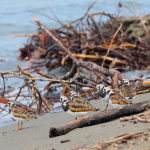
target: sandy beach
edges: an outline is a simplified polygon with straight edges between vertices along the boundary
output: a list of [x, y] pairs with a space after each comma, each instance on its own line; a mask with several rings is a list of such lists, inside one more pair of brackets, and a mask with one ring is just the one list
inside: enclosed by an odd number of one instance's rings
[[[68, 134], [52, 138], [49, 138], [49, 129], [52, 127], [56, 127], [63, 124], [74, 120], [74, 117], [69, 115], [64, 112], [58, 112], [60, 113], [49, 114], [51, 115], [46, 115], [38, 117], [39, 118], [35, 120], [25, 121], [23, 125], [23, 130], [16, 131], [12, 131], [16, 129], [17, 129], [17, 122], [14, 124], [6, 126], [0, 128], [0, 149], [11, 150], [49, 150], [53, 149], [60, 150], [66, 150], [70, 148], [77, 147], [78, 145], [82, 145], [85, 143], [91, 143], [89, 144], [101, 142], [109, 139], [120, 134], [133, 131], [140, 131], [142, 130], [146, 132], [146, 133], [150, 133], [150, 131], [148, 131], [148, 127], [150, 127], [150, 123], [143, 123], [137, 122], [139, 123], [134, 124], [131, 122], [120, 122], [119, 119], [109, 122], [92, 126], [81, 128], [76, 129], [68, 133]], [[150, 148], [150, 143], [148, 142], [143, 142], [140, 140], [138, 140], [137, 144], [133, 145], [129, 148], [130, 147], [123, 147], [123, 149], [133, 149]], [[143, 94], [136, 96], [136, 97], [133, 102], [138, 102], [150, 99], [150, 95], [149, 93], [147, 94]], [[96, 100], [96, 101], [91, 102], [94, 106], [98, 107], [102, 110], [106, 107], [106, 103], [100, 100]], [[65, 143], [61, 143], [62, 140], [70, 140], [70, 142]], [[113, 108], [109, 105], [108, 109], [112, 109]]]

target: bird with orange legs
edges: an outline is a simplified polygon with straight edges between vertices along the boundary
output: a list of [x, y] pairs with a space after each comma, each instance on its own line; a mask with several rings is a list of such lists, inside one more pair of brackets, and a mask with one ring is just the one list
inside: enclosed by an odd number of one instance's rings
[[70, 102], [66, 96], [62, 96], [61, 95], [60, 100], [62, 104], [62, 107], [65, 113], [66, 112], [68, 114], [69, 114], [76, 117], [75, 120], [76, 120], [78, 116], [83, 116], [87, 114], [91, 111], [99, 111], [99, 109], [95, 108], [96, 107], [92, 108], [90, 106], [90, 108], [86, 105], [71, 101]]
[[[33, 119], [37, 119], [37, 117], [30, 115], [27, 111], [20, 107], [16, 106], [17, 105], [13, 102], [9, 102], [8, 101], [7, 106], [9, 106], [9, 113], [11, 116], [11, 117], [17, 121], [18, 121], [18, 129], [17, 129], [13, 131], [21, 130], [22, 129], [23, 121], [26, 120]], [[19, 121], [21, 121], [21, 128], [19, 128]]]
[[102, 85], [97, 85], [97, 89], [99, 90], [99, 94], [98, 92], [100, 98], [104, 100], [108, 103], [110, 103], [113, 107], [114, 108], [122, 107], [133, 104], [127, 100], [121, 95], [117, 92], [116, 93], [113, 91], [112, 90], [110, 87], [105, 87], [105, 86], [101, 84]]

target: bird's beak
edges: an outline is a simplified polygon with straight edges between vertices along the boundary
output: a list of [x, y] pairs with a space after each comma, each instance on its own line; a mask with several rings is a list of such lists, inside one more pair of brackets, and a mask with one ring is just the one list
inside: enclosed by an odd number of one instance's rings
[[61, 103], [61, 101], [57, 101], [60, 103]]

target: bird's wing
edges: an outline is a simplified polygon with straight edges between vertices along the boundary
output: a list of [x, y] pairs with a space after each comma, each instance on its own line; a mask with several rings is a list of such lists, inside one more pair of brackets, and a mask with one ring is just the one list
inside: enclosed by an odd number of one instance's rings
[[121, 95], [125, 97], [134, 97], [136, 95], [136, 91], [133, 89], [135, 88], [130, 85], [123, 85], [121, 88]]
[[26, 119], [30, 118], [31, 119], [35, 119], [37, 118], [31, 115], [25, 110], [19, 107], [15, 106], [13, 106], [11, 111], [15, 118], [16, 117]]
[[86, 107], [91, 110], [91, 109], [95, 110], [99, 110], [95, 107], [87, 100], [86, 99], [79, 96], [72, 97], [75, 98], [73, 100], [74, 102], [80, 104], [85, 106], [83, 107]]
[[112, 94], [114, 95], [110, 95], [112, 96], [110, 97], [113, 104], [117, 104], [122, 105], [131, 104], [131, 102], [127, 101], [124, 97], [118, 94], [119, 95], [116, 94]]
[[73, 99], [74, 102], [81, 104], [85, 104], [90, 103], [90, 102], [86, 100], [86, 99], [79, 96], [74, 96]]
[[70, 102], [68, 103], [71, 111], [76, 112], [90, 111], [95, 111], [95, 109], [91, 108], [89, 108], [85, 105], [73, 102]]
[[118, 99], [118, 104], [123, 105], [127, 104], [131, 104], [131, 102], [130, 102], [123, 97], [121, 96], [119, 96]]
[[84, 101], [85, 99], [79, 96], [74, 96], [73, 99], [73, 101]]

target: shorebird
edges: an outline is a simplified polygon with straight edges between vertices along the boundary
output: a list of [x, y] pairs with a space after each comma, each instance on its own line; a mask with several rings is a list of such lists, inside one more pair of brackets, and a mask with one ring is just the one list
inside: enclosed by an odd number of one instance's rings
[[[37, 119], [37, 117], [31, 115], [25, 110], [24, 109], [17, 106], [16, 105], [14, 102], [9, 102], [8, 101], [7, 106], [9, 106], [9, 113], [13, 119], [16, 119], [14, 120], [18, 121], [18, 129], [17, 129], [13, 131], [21, 130], [22, 128], [23, 122], [22, 121], [30, 119]], [[21, 121], [21, 128], [19, 129], [19, 121]]]
[[77, 94], [75, 91], [70, 91], [70, 95], [69, 93], [70, 96], [70, 100], [77, 103], [82, 104], [91, 109], [91, 108], [96, 109], [98, 109], [92, 105], [88, 100], [78, 95]]
[[105, 86], [102, 84], [98, 84], [96, 87], [96, 88], [98, 91], [98, 96], [102, 99], [100, 100], [104, 100], [107, 104], [106, 107], [104, 111], [106, 111], [108, 107], [109, 100], [109, 96], [106, 92]]
[[75, 120], [76, 120], [78, 116], [83, 116], [87, 114], [88, 112], [93, 111], [98, 111], [99, 109], [86, 107], [88, 106], [86, 105], [75, 102], [71, 101], [70, 102], [66, 96], [62, 96], [61, 95], [60, 100], [62, 104], [62, 107], [63, 109], [66, 113], [76, 117]]
[[96, 88], [98, 91], [98, 96], [100, 92], [101, 97], [100, 95], [101, 100], [103, 100], [107, 102], [108, 104], [109, 100], [108, 102], [109, 97], [106, 92], [105, 86], [102, 84], [98, 84], [96, 87]]
[[113, 107], [114, 108], [122, 107], [132, 104], [132, 103], [128, 101], [122, 96], [118, 93], [117, 94], [112, 91], [109, 87], [104, 87], [104, 89], [102, 89], [106, 92], [101, 92], [100, 90], [99, 94], [100, 98], [101, 96], [105, 98], [106, 96], [108, 99], [107, 103], [108, 101]]
[[123, 79], [122, 82], [123, 84], [120, 89], [120, 95], [121, 95], [127, 99], [127, 100], [131, 99], [130, 100], [135, 98], [136, 92], [134, 89], [133, 85], [132, 87], [128, 79]]

